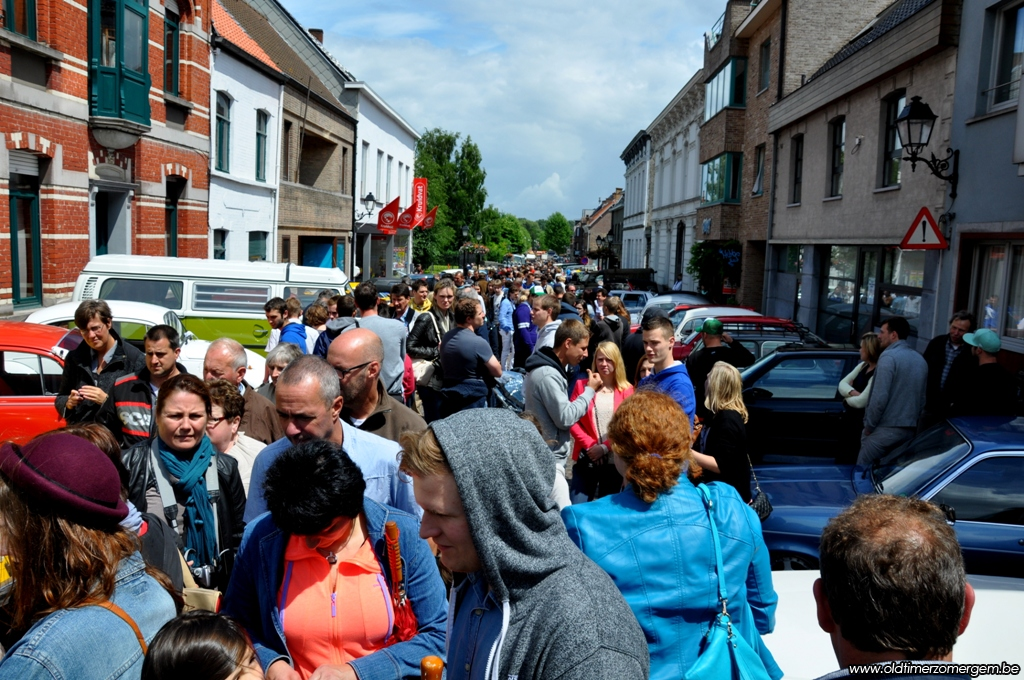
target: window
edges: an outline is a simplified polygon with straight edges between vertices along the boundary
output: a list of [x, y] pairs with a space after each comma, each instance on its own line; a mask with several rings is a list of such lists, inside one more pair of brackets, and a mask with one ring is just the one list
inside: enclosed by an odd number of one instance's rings
[[4, 0], [2, 7], [7, 18], [5, 24], [7, 29], [35, 40], [36, 36], [36, 17], [35, 0]]
[[292, 125], [291, 121], [284, 121], [282, 135], [281, 161], [282, 173], [282, 179], [285, 181], [291, 181], [290, 167], [291, 167], [290, 153], [291, 139], [291, 131]]
[[762, 144], [756, 147], [755, 169], [755, 176], [752, 191], [752, 195], [762, 195], [764, 188], [764, 170], [766, 149], [766, 145]]
[[895, 120], [906, 105], [906, 98], [905, 91], [901, 90], [883, 100], [884, 120], [884, 142], [881, 172], [882, 176], [881, 187], [900, 186], [901, 176], [902, 149], [895, 125]]
[[267, 261], [267, 250], [268, 232], [256, 231], [248, 233], [248, 261]]
[[342, 150], [341, 181], [341, 185], [340, 189], [342, 194], [349, 194], [348, 183], [349, 174], [348, 163], [348, 147], [343, 145]]
[[931, 500], [935, 503], [947, 505], [955, 510], [956, 521], [988, 522], [1024, 526], [1024, 488], [1020, 483], [1024, 476], [1024, 456], [997, 456], [979, 461], [950, 482]]
[[269, 115], [266, 111], [260, 110], [256, 112], [256, 163], [255, 176], [258, 181], [266, 181], [267, 147], [267, 132], [269, 119]]
[[830, 123], [830, 182], [829, 197], [838, 197], [842, 195], [842, 185], [845, 149], [845, 117], [839, 116]]
[[263, 314], [264, 305], [270, 297], [270, 286], [226, 284], [211, 284], [195, 283], [195, 292], [194, 309], [198, 311], [219, 311], [224, 312], [231, 311]]
[[185, 179], [168, 177], [166, 184], [165, 217], [165, 255], [169, 257], [178, 257], [178, 202], [185, 188], [186, 183]]
[[741, 173], [742, 169], [742, 154], [729, 152], [721, 155], [709, 161], [701, 166], [702, 205], [725, 202], [730, 203], [740, 202]]
[[743, 58], [731, 58], [714, 77], [705, 84], [705, 123], [726, 107], [745, 107], [747, 61]]
[[367, 192], [366, 182], [367, 166], [369, 154], [369, 144], [363, 141], [362, 146], [362, 150], [360, 158], [360, 171], [359, 194], [360, 199], [366, 196]]
[[832, 400], [838, 397], [837, 386], [842, 377], [846, 361], [841, 358], [809, 358], [794, 357], [784, 359], [757, 380], [753, 386], [767, 392], [763, 397], [775, 399], [803, 399]]
[[1010, 338], [1024, 338], [1024, 244], [1017, 242], [986, 243], [977, 247], [973, 266], [974, 278], [969, 309], [976, 314], [980, 327], [993, 329], [1001, 335]]
[[179, 79], [180, 65], [179, 61], [180, 31], [180, 16], [169, 8], [165, 11], [164, 28], [164, 90], [166, 94], [175, 96], [179, 95]]
[[215, 229], [213, 232], [213, 259], [218, 260], [225, 260], [226, 256], [228, 231], [225, 229]]
[[393, 159], [392, 155], [387, 157], [386, 172], [386, 185], [385, 194], [387, 202], [389, 202], [393, 199], [392, 192], [392, 171]]
[[63, 369], [54, 359], [32, 353], [15, 351], [5, 351], [0, 354], [0, 396], [9, 397], [37, 397], [47, 395], [55, 395], [59, 390]]
[[381, 192], [381, 183], [384, 161], [384, 155], [383, 151], [378, 150], [377, 153], [376, 179], [375, 192], [375, 196], [381, 201], [380, 197], [384, 195]]
[[[41, 245], [38, 177], [12, 173], [9, 190], [11, 254], [14, 305], [39, 304], [42, 300], [41, 259]], [[35, 162], [38, 168], [38, 160], [32, 157]]]
[[1024, 66], [1024, 4], [1019, 3], [1012, 7], [1002, 10], [998, 17], [995, 38], [991, 86], [988, 92], [990, 98], [989, 108], [1015, 104], [1018, 98], [1019, 87]]
[[109, 278], [103, 281], [97, 298], [108, 300], [122, 300], [155, 304], [169, 309], [178, 310], [182, 309], [183, 291], [183, 281], [178, 281]]
[[790, 204], [800, 204], [802, 195], [803, 156], [804, 142], [803, 134], [792, 137], [792, 147], [791, 152], [792, 156], [791, 163], [792, 168], [791, 175], [791, 187]]
[[[148, 67], [148, 3], [141, 0], [96, 0], [88, 13], [90, 52], [99, 57], [90, 60], [89, 80], [91, 116], [122, 118], [144, 125], [150, 125], [149, 91], [151, 82]], [[93, 9], [98, 5], [98, 12]]]
[[291, 241], [290, 237], [282, 237], [280, 258], [280, 262], [287, 263], [291, 262]]
[[760, 49], [759, 66], [759, 91], [764, 91], [769, 87], [770, 83], [771, 61], [771, 44], [770, 39], [763, 42]]
[[225, 92], [217, 92], [216, 103], [216, 150], [215, 169], [222, 172], [230, 172], [230, 119], [231, 99]]

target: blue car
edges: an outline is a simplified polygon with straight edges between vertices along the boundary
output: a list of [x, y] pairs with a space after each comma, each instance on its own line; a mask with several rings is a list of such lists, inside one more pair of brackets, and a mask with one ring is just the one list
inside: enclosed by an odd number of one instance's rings
[[918, 497], [941, 506], [957, 532], [969, 574], [1024, 577], [1024, 418], [987, 417], [953, 419], [936, 425], [870, 467], [843, 465], [772, 465], [755, 467], [762, 490], [767, 493], [775, 510], [761, 526], [774, 569], [818, 569], [820, 535], [827, 521], [849, 505], [858, 494], [881, 493]]

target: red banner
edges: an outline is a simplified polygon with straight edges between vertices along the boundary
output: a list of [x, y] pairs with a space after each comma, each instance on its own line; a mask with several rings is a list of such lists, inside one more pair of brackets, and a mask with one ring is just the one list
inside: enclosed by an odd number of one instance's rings
[[416, 209], [412, 226], [413, 227], [420, 225], [425, 217], [427, 210], [427, 188], [428, 182], [427, 178], [414, 178], [412, 196], [412, 204]]
[[379, 214], [377, 222], [380, 231], [386, 233], [394, 234], [397, 226], [399, 207], [399, 199], [397, 196], [393, 201], [383, 208]]
[[417, 212], [420, 212], [419, 203], [414, 200], [413, 204], [402, 213], [398, 218], [397, 227], [401, 229], [405, 229], [412, 230], [417, 224], [415, 216]]
[[423, 219], [421, 224], [423, 231], [425, 231], [433, 227], [435, 223], [437, 208], [436, 206], [428, 212]]

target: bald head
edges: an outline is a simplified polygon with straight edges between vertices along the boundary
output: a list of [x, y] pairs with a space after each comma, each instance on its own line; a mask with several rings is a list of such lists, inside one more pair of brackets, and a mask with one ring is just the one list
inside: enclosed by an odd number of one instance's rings
[[329, 346], [327, 358], [329, 363], [336, 367], [346, 368], [367, 362], [383, 363], [384, 351], [383, 344], [378, 335], [369, 329], [361, 328], [356, 328], [340, 334]]

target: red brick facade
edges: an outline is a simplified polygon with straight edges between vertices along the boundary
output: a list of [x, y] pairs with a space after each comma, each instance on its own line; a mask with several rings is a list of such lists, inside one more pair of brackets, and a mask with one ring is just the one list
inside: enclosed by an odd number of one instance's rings
[[[210, 126], [210, 23], [205, 0], [177, 2], [182, 19], [179, 46], [179, 95], [164, 98], [164, 6], [148, 8], [148, 51], [150, 127], [133, 145], [117, 150], [104, 148], [96, 139], [89, 115], [89, 11], [97, 10], [98, 2], [71, 3], [58, 0], [36, 0], [36, 40], [0, 30], [0, 140], [0, 315], [19, 313], [41, 302], [47, 304], [69, 297], [80, 270], [96, 252], [97, 193], [112, 191], [127, 197], [121, 209], [129, 235], [110, 251], [164, 256], [166, 249], [166, 190], [168, 177], [187, 182], [177, 205], [177, 255], [188, 257], [208, 257], [207, 203]], [[30, 152], [38, 159], [38, 180], [34, 180], [38, 198], [40, 280], [30, 296], [19, 295], [12, 269], [11, 174], [11, 151]], [[31, 253], [19, 252], [19, 268], [31, 267]], [[177, 121], [168, 122], [168, 106], [178, 106]]]

